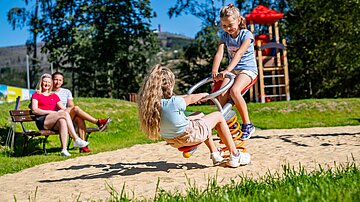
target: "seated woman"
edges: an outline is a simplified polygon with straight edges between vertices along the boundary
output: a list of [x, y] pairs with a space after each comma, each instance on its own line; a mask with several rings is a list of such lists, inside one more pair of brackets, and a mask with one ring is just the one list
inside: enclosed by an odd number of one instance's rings
[[32, 95], [31, 106], [33, 112], [36, 116], [36, 124], [39, 130], [47, 129], [50, 130], [58, 130], [60, 135], [60, 139], [62, 148], [61, 155], [66, 156], [72, 156], [67, 150], [67, 144], [68, 134], [69, 132], [74, 141], [74, 147], [79, 148], [86, 147], [89, 143], [83, 140], [77, 135], [72, 121], [69, 113], [65, 111], [65, 108], [59, 98], [55, 93], [52, 93], [52, 84], [53, 86], [52, 77], [50, 74], [43, 74], [40, 79], [39, 83], [38, 83], [36, 92]]

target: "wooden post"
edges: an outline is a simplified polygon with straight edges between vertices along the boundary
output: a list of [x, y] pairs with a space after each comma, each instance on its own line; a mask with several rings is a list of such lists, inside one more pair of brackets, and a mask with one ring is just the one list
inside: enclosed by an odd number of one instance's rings
[[262, 53], [260, 49], [261, 45], [261, 42], [259, 41], [257, 42], [258, 50], [258, 63], [259, 73], [260, 89], [260, 94], [261, 102], [264, 103], [265, 103], [265, 97], [264, 80], [263, 66], [262, 61]]
[[254, 29], [255, 31], [254, 25], [252, 19], [250, 22], [250, 30], [253, 34], [254, 36]]
[[[277, 20], [274, 24], [275, 26], [275, 39], [276, 43], [280, 43], [279, 30], [279, 24]], [[278, 67], [282, 66], [281, 57], [280, 51], [277, 48], [276, 51], [277, 65]], [[283, 94], [283, 91], [282, 87], [279, 87], [279, 95]], [[281, 81], [282, 79], [283, 78], [279, 77], [277, 78], [278, 84], [282, 83]], [[281, 74], [281, 73], [278, 69], [277, 75]], [[281, 100], [281, 96], [280, 95], [279, 100]]]
[[[276, 43], [279, 43], [279, 33], [278, 22], [275, 22], [275, 39]], [[276, 52], [277, 58], [277, 65], [278, 67], [281, 66], [281, 60], [280, 53], [277, 48]]]
[[282, 42], [285, 47], [283, 51], [284, 61], [284, 72], [285, 82], [285, 86], [286, 100], [289, 101], [290, 101], [290, 96], [289, 79], [288, 63], [287, 56], [287, 49], [286, 40], [284, 39], [283, 38]]
[[[255, 86], [251, 86], [249, 90], [250, 97], [250, 101], [253, 101], [254, 99], [254, 92], [252, 91], [254, 91], [253, 87]], [[253, 37], [255, 37], [254, 34], [254, 30], [255, 30], [254, 26], [253, 21], [250, 21], [250, 30], [253, 35]], [[257, 93], [255, 89], [255, 100], [257, 95], [256, 93]]]
[[128, 93], [130, 103], [131, 102], [137, 102], [137, 93]]
[[259, 84], [258, 85], [259, 81], [258, 81], [254, 84], [256, 85], [251, 86], [254, 87], [255, 91], [255, 97], [254, 95], [255, 99], [255, 102], [259, 102], [259, 97], [258, 99], [259, 94], [258, 90], [259, 86], [258, 88]]
[[273, 33], [272, 26], [270, 23], [269, 28], [269, 40], [271, 41], [273, 38]]

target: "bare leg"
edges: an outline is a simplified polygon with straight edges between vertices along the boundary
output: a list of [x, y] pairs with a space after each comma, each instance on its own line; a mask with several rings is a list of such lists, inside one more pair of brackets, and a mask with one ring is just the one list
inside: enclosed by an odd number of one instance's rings
[[79, 117], [76, 116], [74, 120], [73, 118], [75, 124], [77, 125], [78, 133], [81, 139], [85, 140], [86, 130], [86, 125], [84, 120]]
[[214, 142], [212, 137], [211, 137], [206, 140], [204, 142], [209, 149], [211, 153], [214, 152], [218, 151], [217, 150], [217, 148]]
[[[48, 130], [55, 128], [53, 127], [57, 124], [58, 120], [63, 119], [65, 119], [65, 113], [63, 111], [59, 111], [57, 112], [51, 113], [46, 116], [44, 123], [44, 128], [46, 129], [50, 129]], [[59, 129], [60, 131], [60, 128]]]
[[76, 106], [74, 107], [66, 109], [68, 110], [70, 114], [72, 119], [75, 119], [73, 118], [78, 117], [82, 119], [90, 122], [94, 124], [96, 124], [98, 120], [98, 119], [95, 118], [89, 114], [83, 111], [80, 107]]
[[243, 89], [251, 82], [251, 78], [248, 75], [244, 74], [239, 74], [236, 78], [232, 88], [230, 90], [230, 94], [242, 119], [242, 122], [248, 124], [251, 122], [248, 113], [248, 111], [246, 102], [241, 94], [242, 89]]
[[[217, 97], [218, 101], [220, 102], [221, 106], [224, 106], [226, 104], [230, 97], [230, 93], [228, 89], [227, 91], [224, 92]], [[231, 79], [225, 78], [222, 83], [221, 88], [227, 84], [230, 80]]]
[[62, 118], [60, 119], [59, 119], [55, 125], [54, 129], [59, 131], [60, 135], [60, 140], [62, 149], [67, 149], [68, 132], [66, 122], [66, 120]]
[[[44, 122], [44, 128], [47, 129], [52, 129], [55, 125], [58, 120], [63, 119], [66, 121], [66, 125], [67, 127], [66, 132], [69, 132], [73, 139], [75, 140], [80, 137], [78, 137], [74, 128], [70, 115], [66, 112], [62, 110], [59, 111], [54, 113], [52, 113], [48, 114]], [[61, 125], [60, 129], [59, 127], [59, 132], [63, 131], [65, 129], [61, 128], [64, 127]]]
[[194, 120], [199, 119], [205, 116], [204, 113], [200, 112], [194, 112], [194, 113], [190, 115], [187, 117], [189, 121], [190, 120]]
[[64, 111], [62, 112], [65, 113], [65, 118], [69, 132], [73, 139], [73, 140], [77, 140], [75, 139], [79, 138], [76, 133], [71, 117], [69, 113]]
[[[211, 129], [216, 127], [219, 133], [219, 135], [221, 139], [227, 147], [232, 154], [236, 154], [237, 152], [235, 144], [233, 140], [229, 129], [224, 118], [220, 112], [213, 112], [203, 117], [205, 121]], [[211, 149], [212, 149], [211, 145], [207, 147], [213, 152]], [[211, 137], [211, 140], [208, 142], [214, 144]]]

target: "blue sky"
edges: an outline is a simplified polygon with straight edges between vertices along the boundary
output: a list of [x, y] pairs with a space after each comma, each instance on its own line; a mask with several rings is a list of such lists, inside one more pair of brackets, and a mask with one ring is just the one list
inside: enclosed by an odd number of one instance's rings
[[[178, 17], [174, 17], [170, 19], [167, 13], [168, 9], [175, 4], [176, 0], [151, 0], [151, 6], [157, 14], [156, 18], [152, 19], [152, 29], [157, 29], [159, 24], [161, 24], [162, 30], [164, 32], [169, 32], [173, 33], [180, 34], [193, 38], [197, 32], [201, 29], [201, 20], [191, 15], [183, 15]], [[17, 7], [24, 7], [24, 0], [0, 0], [0, 47], [19, 45], [25, 44], [25, 43], [29, 36], [26, 27], [21, 30], [17, 29], [13, 31], [7, 20], [7, 13], [10, 8]]]

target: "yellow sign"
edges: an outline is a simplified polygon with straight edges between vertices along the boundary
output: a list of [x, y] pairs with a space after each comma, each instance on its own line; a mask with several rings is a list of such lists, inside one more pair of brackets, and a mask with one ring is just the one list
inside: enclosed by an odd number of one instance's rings
[[13, 86], [8, 86], [7, 98], [7, 102], [12, 102], [17, 100], [15, 99], [19, 96], [22, 96], [22, 88], [12, 87]]

